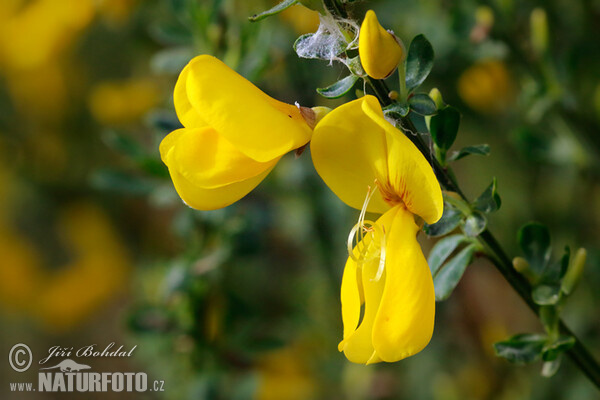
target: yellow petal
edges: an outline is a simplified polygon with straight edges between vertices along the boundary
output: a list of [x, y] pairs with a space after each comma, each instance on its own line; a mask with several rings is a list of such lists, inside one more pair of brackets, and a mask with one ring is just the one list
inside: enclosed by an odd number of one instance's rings
[[188, 180], [175, 169], [169, 169], [171, 178], [178, 193], [182, 200], [190, 207], [200, 210], [213, 210], [225, 207], [239, 200], [255, 188], [268, 174], [272, 168], [268, 169], [264, 172], [250, 179], [211, 189], [207, 189], [196, 186]]
[[278, 162], [279, 158], [263, 163], [253, 160], [239, 151], [213, 129], [209, 127], [190, 129], [185, 128], [174, 131], [163, 140], [160, 147], [162, 159], [171, 170], [175, 170], [193, 185], [207, 189], [219, 187], [242, 181], [256, 176], [273, 167]]
[[[372, 339], [374, 322], [376, 318], [386, 282], [385, 273], [378, 281], [374, 280], [379, 268], [379, 258], [374, 259], [358, 268], [356, 262], [349, 258], [347, 262], [341, 289], [342, 315], [344, 326], [344, 339], [339, 346], [340, 351], [343, 351], [348, 360], [352, 362], [365, 364], [379, 361], [379, 357], [375, 352]], [[378, 219], [377, 224], [386, 227], [392, 226], [392, 221], [399, 207], [391, 209]], [[364, 316], [358, 328], [356, 327], [359, 321], [362, 302], [360, 298], [364, 298]], [[364, 240], [364, 245], [369, 246], [371, 241], [368, 235]]]
[[[371, 107], [379, 107], [377, 100], [374, 96], [366, 96], [360, 99], [345, 104], [328, 113], [316, 126], [311, 143], [311, 153], [314, 165], [318, 173], [324, 181], [339, 198], [348, 205], [357, 209], [361, 209], [369, 186], [374, 187], [375, 179], [387, 179], [387, 152], [384, 130], [370, 118], [366, 117], [364, 109]], [[383, 200], [380, 193], [376, 192], [369, 204], [368, 211], [382, 214], [390, 208]]]
[[[186, 81], [187, 100], [205, 122], [216, 130], [234, 146], [249, 157], [262, 162], [269, 161], [309, 142], [312, 131], [304, 120], [298, 107], [280, 102], [270, 97], [215, 57], [202, 55], [193, 59], [188, 66]], [[180, 97], [175, 98], [176, 106], [184, 112], [187, 108], [187, 103], [178, 104]]]
[[187, 128], [199, 128], [207, 125], [207, 123], [202, 119], [200, 115], [193, 107], [189, 101], [187, 93], [187, 81], [189, 74], [190, 64], [187, 64], [180, 74], [176, 83], [174, 91], [174, 103], [177, 116], [182, 125]]
[[383, 213], [392, 205], [402, 203], [413, 213], [420, 216], [429, 223], [433, 223], [441, 217], [443, 210], [443, 201], [441, 189], [430, 165], [413, 143], [399, 130], [385, 120], [382, 110], [376, 98], [372, 96], [366, 96], [335, 109], [325, 116], [316, 126], [311, 143], [311, 153], [316, 170], [324, 181], [342, 201], [354, 208], [361, 209], [368, 186], [372, 186], [376, 178], [380, 190], [373, 196], [368, 208], [369, 212]]
[[360, 30], [359, 43], [359, 52], [362, 66], [367, 74], [376, 79], [383, 79], [392, 74], [398, 65], [404, 58], [404, 49], [395, 38], [393, 34], [384, 29], [380, 24], [374, 12], [370, 9], [366, 14]]
[[387, 253], [385, 271], [385, 286], [373, 325], [372, 332], [372, 340], [376, 353], [383, 361], [394, 362], [418, 353], [429, 343], [433, 332], [435, 309], [435, 298], [433, 280], [428, 266], [416, 238], [419, 228], [415, 223], [412, 214], [399, 205], [387, 232]]
[[389, 198], [399, 197], [411, 213], [418, 215], [431, 225], [441, 218], [443, 211], [443, 199], [440, 186], [431, 166], [422, 154], [411, 141], [402, 132], [386, 121], [378, 104], [372, 102], [368, 105], [376, 105], [376, 107], [362, 107], [366, 114], [386, 132], [386, 138], [388, 153], [388, 172], [387, 179], [380, 179], [380, 189], [384, 191], [384, 197]]

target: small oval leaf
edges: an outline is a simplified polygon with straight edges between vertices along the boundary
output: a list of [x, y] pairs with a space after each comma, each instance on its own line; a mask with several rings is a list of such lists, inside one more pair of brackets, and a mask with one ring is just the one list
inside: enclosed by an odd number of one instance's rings
[[358, 79], [358, 76], [354, 75], [350, 75], [346, 77], [325, 88], [317, 88], [317, 92], [322, 96], [328, 98], [333, 99], [341, 97], [350, 91], [353, 87]]
[[489, 155], [490, 151], [489, 145], [485, 144], [470, 146], [460, 149], [462, 150], [452, 152], [448, 158], [447, 157], [448, 161], [455, 161], [465, 157], [469, 155], [481, 155], [485, 156]]
[[252, 22], [256, 22], [273, 15], [277, 14], [298, 3], [298, 0], [284, 0], [279, 3], [270, 9], [250, 17], [248, 18]]
[[428, 95], [423, 93], [419, 93], [411, 97], [408, 101], [411, 109], [418, 114], [423, 115], [432, 115], [437, 112], [437, 108], [435, 103]]
[[505, 341], [498, 342], [493, 345], [497, 356], [502, 357], [511, 362], [521, 364], [530, 363], [536, 361], [541, 357], [541, 353], [547, 339], [545, 335], [535, 334], [520, 334], [512, 337]]
[[459, 211], [445, 203], [444, 204], [444, 209], [442, 217], [439, 221], [434, 224], [424, 224], [423, 231], [429, 236], [433, 237], [442, 236], [454, 230], [460, 223], [463, 217], [463, 216]]
[[430, 122], [430, 132], [435, 143], [440, 149], [446, 150], [450, 148], [455, 141], [458, 131], [461, 116], [458, 110], [450, 106], [448, 106], [443, 109], [439, 110], [436, 115], [432, 116]]
[[415, 37], [410, 44], [406, 62], [406, 86], [408, 91], [411, 92], [423, 83], [429, 74], [433, 66], [434, 54], [433, 48], [428, 40], [422, 34]]
[[458, 234], [454, 235], [448, 236], [438, 241], [434, 246], [430, 252], [428, 259], [428, 263], [433, 277], [439, 269], [446, 260], [455, 250], [459, 245], [468, 239], [463, 235]]
[[467, 266], [471, 263], [477, 246], [476, 244], [471, 244], [465, 248], [449, 261], [440, 268], [434, 278], [435, 296], [437, 301], [442, 301], [448, 298], [460, 280], [465, 271]]

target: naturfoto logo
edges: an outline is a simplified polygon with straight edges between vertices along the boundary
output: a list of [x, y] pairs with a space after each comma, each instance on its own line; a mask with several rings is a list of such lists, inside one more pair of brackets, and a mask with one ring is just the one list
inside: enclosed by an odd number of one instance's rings
[[[127, 349], [122, 346], [116, 347], [114, 342], [101, 349], [95, 344], [82, 347], [76, 350], [72, 347], [53, 346], [48, 351], [48, 355], [37, 363], [42, 365], [53, 359], [49, 365], [39, 369], [37, 386], [32, 382], [10, 382], [10, 389], [14, 392], [117, 392], [129, 392], [164, 391], [164, 380], [155, 380], [149, 384], [147, 374], [143, 372], [100, 372], [86, 371], [93, 369], [90, 365], [78, 362], [68, 358], [60, 360], [53, 360], [57, 358], [70, 357], [84, 357], [88, 358], [105, 357], [130, 357], [137, 346]], [[12, 347], [9, 356], [9, 363], [15, 372], [23, 372], [28, 369], [33, 358], [32, 350], [26, 345], [21, 343]]]

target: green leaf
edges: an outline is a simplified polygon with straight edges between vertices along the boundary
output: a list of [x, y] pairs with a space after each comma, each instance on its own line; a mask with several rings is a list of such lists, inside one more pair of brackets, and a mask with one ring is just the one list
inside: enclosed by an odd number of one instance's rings
[[393, 103], [392, 105], [388, 106], [384, 109], [384, 114], [391, 116], [393, 118], [398, 119], [406, 117], [409, 113], [410, 112], [410, 108], [407, 104]]
[[473, 259], [474, 254], [477, 248], [477, 244], [471, 244], [465, 248], [449, 261], [443, 265], [433, 279], [434, 281], [435, 293], [436, 301], [441, 301], [447, 299], [450, 295], [460, 280], [465, 271], [466, 267], [470, 264]]
[[438, 241], [432, 249], [429, 254], [428, 260], [428, 264], [430, 268], [432, 276], [436, 274], [439, 269], [449, 256], [455, 251], [458, 246], [468, 240], [465, 236], [460, 234], [448, 236]]
[[451, 106], [447, 106], [437, 112], [437, 114], [431, 117], [430, 124], [430, 131], [433, 140], [438, 147], [444, 151], [450, 148], [457, 136], [461, 116], [458, 110]]
[[559, 355], [567, 351], [574, 346], [576, 341], [574, 337], [565, 335], [561, 335], [555, 342], [545, 346], [543, 350], [542, 357], [544, 361], [552, 361], [558, 358]]
[[549, 260], [551, 248], [550, 247], [550, 234], [547, 227], [541, 224], [533, 222], [525, 225], [518, 231], [518, 242], [533, 272], [539, 276], [541, 274]]
[[484, 214], [478, 211], [474, 211], [473, 213], [466, 218], [464, 226], [464, 231], [467, 236], [472, 237], [477, 237], [480, 233], [484, 231], [487, 225], [487, 219]]
[[328, 98], [333, 99], [341, 97], [351, 90], [354, 85], [358, 79], [358, 76], [354, 75], [350, 75], [346, 77], [325, 88], [317, 88], [317, 92], [322, 96]]
[[406, 86], [408, 91], [411, 92], [424, 82], [433, 67], [434, 53], [433, 48], [428, 40], [422, 34], [415, 37], [410, 44], [407, 56], [406, 65]]
[[566, 245], [563, 255], [559, 261], [553, 262], [549, 262], [543, 270], [540, 278], [540, 282], [548, 284], [560, 285], [562, 279], [566, 273], [569, 264], [570, 256], [570, 248]]
[[492, 182], [486, 189], [474, 202], [474, 208], [484, 213], [490, 213], [495, 211], [499, 209], [501, 205], [501, 199], [497, 192], [497, 181], [495, 177], [494, 177]]
[[547, 339], [545, 335], [535, 334], [520, 334], [514, 336], [507, 340], [495, 343], [494, 348], [496, 355], [504, 358], [511, 362], [521, 364], [534, 362], [540, 359], [543, 348]]
[[435, 103], [428, 95], [423, 93], [412, 95], [408, 101], [411, 109], [418, 114], [423, 115], [432, 115], [437, 112], [437, 108]]
[[298, 0], [284, 0], [275, 6], [268, 10], [252, 16], [248, 18], [252, 22], [256, 22], [273, 15], [277, 14], [298, 3]]
[[489, 155], [490, 151], [490, 147], [486, 143], [481, 145], [469, 146], [462, 149], [458, 151], [455, 151], [448, 156], [448, 161], [455, 161], [465, 157], [472, 154], [475, 155], [481, 155], [485, 156]]
[[463, 215], [456, 209], [452, 207], [445, 203], [442, 217], [439, 221], [432, 225], [424, 224], [423, 231], [429, 236], [433, 237], [442, 236], [454, 230], [460, 223], [463, 217]]
[[532, 298], [535, 303], [541, 305], [555, 305], [559, 301], [560, 297], [560, 285], [548, 285], [544, 284], [538, 286], [533, 289], [532, 294]]

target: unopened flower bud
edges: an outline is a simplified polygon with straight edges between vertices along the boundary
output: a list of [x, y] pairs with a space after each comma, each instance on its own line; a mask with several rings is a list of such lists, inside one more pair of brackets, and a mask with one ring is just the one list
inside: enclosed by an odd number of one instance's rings
[[531, 44], [534, 51], [539, 55], [543, 54], [546, 50], [548, 45], [548, 28], [547, 15], [545, 11], [541, 8], [537, 8], [532, 11], [530, 18], [531, 40]]
[[568, 295], [571, 294], [579, 281], [583, 272], [584, 267], [587, 255], [587, 252], [585, 248], [580, 248], [576, 253], [572, 261], [569, 265], [566, 273], [563, 279], [561, 287], [562, 292]]
[[433, 100], [436, 105], [436, 109], [439, 110], [443, 108], [444, 108], [445, 104], [441, 93], [437, 88], [433, 88], [429, 93], [429, 97]]
[[513, 263], [513, 267], [530, 282], [534, 282], [535, 280], [535, 276], [529, 265], [528, 261], [522, 257], [515, 257], [512, 262]]
[[403, 44], [393, 33], [384, 29], [380, 24], [374, 12], [370, 9], [366, 14], [365, 18], [361, 26], [359, 41], [359, 53], [362, 65], [366, 73], [370, 76], [376, 79], [384, 79], [393, 73], [397, 67], [399, 63], [403, 62], [406, 56], [406, 52]]

